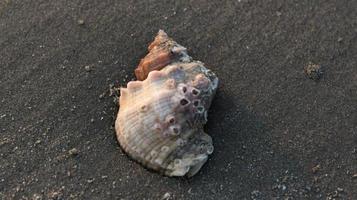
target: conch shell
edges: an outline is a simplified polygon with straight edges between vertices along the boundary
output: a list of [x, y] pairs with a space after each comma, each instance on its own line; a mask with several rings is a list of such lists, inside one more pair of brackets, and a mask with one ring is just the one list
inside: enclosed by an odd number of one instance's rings
[[207, 121], [207, 113], [218, 86], [218, 79], [214, 73], [206, 68], [202, 62], [192, 60], [185, 48], [169, 38], [165, 32], [160, 30], [154, 41], [150, 45], [148, 54], [140, 63], [135, 72], [138, 81], [131, 81], [127, 84], [127, 88], [121, 88], [119, 102], [120, 106], [115, 125], [117, 138], [122, 149], [132, 158], [146, 167], [168, 176], [192, 176], [196, 174], [213, 151], [212, 138], [203, 131], [203, 126]]

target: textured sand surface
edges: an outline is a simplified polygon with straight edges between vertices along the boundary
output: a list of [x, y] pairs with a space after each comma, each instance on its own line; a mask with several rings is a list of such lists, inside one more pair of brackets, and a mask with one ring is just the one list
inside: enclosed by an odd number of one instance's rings
[[[0, 0], [0, 199], [162, 199], [283, 199], [289, 197], [293, 199], [357, 199], [357, 15], [357, 1], [338, 0], [330, 1], [286, 1], [282, 0], [252, 1], [248, 0], [232, 1], [185, 0], [181, 1], [97, 0], [82, 1], [78, 0]], [[206, 63], [218, 76], [221, 82], [210, 112], [206, 132], [213, 137], [215, 151], [203, 168], [196, 176], [190, 179], [163, 177], [144, 168], [127, 157], [118, 146], [113, 128], [117, 107], [109, 93], [109, 85], [123, 86], [134, 77], [134, 70], [142, 57], [147, 53], [146, 48], [159, 29], [163, 29], [178, 42], [187, 47], [191, 56]], [[324, 73], [319, 81], [310, 80], [304, 73], [304, 68], [310, 62], [321, 65]]]

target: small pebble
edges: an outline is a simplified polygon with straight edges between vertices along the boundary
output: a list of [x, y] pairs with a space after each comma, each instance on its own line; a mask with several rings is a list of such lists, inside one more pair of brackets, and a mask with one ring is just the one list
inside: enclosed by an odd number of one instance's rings
[[93, 183], [94, 182], [94, 178], [92, 179], [88, 179], [87, 182], [89, 183]]
[[304, 71], [307, 76], [311, 79], [315, 80], [315, 81], [319, 80], [322, 76], [323, 72], [321, 66], [317, 64], [313, 64], [311, 63], [306, 66], [305, 65]]
[[304, 188], [308, 191], [311, 191], [311, 186], [307, 186]]
[[285, 185], [281, 185], [281, 189], [284, 191], [285, 191], [287, 187]]
[[103, 99], [105, 96], [106, 92], [103, 93], [99, 95], [99, 99]]
[[84, 25], [85, 23], [83, 19], [80, 19], [77, 21], [79, 25]]
[[314, 174], [318, 172], [320, 168], [320, 165], [319, 164], [315, 166], [312, 168], [312, 171]]
[[40, 194], [35, 193], [35, 195], [34, 193], [31, 199], [35, 200], [39, 200], [43, 199], [42, 195]]
[[163, 195], [162, 200], [169, 200], [171, 198], [171, 194], [167, 192], [168, 193], [166, 193]]
[[189, 188], [188, 193], [191, 194], [192, 194], [192, 188]]
[[88, 73], [89, 72], [93, 70], [92, 69], [91, 66], [87, 65], [86, 64], [85, 69]]
[[251, 199], [261, 199], [262, 194], [259, 190], [255, 190], [251, 192]]
[[70, 149], [68, 153], [69, 153], [69, 155], [73, 156], [77, 156], [79, 152], [76, 148], [71, 148], [73, 149]]

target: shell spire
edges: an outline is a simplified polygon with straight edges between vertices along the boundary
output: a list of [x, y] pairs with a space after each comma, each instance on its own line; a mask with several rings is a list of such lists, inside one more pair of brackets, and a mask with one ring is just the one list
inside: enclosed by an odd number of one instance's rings
[[121, 88], [120, 106], [115, 125], [117, 138], [122, 149], [132, 158], [146, 167], [168, 176], [192, 176], [198, 172], [213, 151], [212, 138], [202, 130], [207, 120], [207, 113], [218, 85], [218, 79], [215, 74], [205, 67], [202, 62], [192, 60], [186, 49], [167, 36], [164, 31], [160, 30], [152, 43], [148, 47], [149, 52], [141, 61], [135, 72], [138, 81], [131, 81], [127, 84], [127, 88]]
[[180, 45], [170, 38], [168, 36], [163, 30], [160, 30], [154, 40], [149, 46], [148, 49], [149, 53], [141, 60], [136, 70], [135, 69], [135, 74], [138, 80], [145, 80], [149, 73], [154, 70], [160, 70], [169, 64], [175, 62], [179, 61], [188, 62], [192, 60], [192, 58], [188, 56], [186, 48]]

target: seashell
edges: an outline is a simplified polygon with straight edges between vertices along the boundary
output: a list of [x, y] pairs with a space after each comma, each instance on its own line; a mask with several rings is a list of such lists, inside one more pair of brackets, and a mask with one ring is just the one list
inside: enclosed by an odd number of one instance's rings
[[160, 30], [155, 39], [148, 48], [149, 52], [141, 61], [135, 72], [138, 81], [131, 81], [127, 84], [127, 88], [121, 88], [119, 102], [120, 106], [115, 125], [117, 138], [122, 149], [132, 158], [146, 167], [168, 176], [192, 176], [198, 172], [213, 151], [212, 138], [203, 131], [203, 126], [207, 121], [207, 112], [210, 106], [218, 85], [218, 79], [214, 73], [205, 67], [202, 62], [194, 61], [187, 53], [186, 48], [173, 41], [164, 31]]

